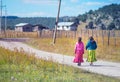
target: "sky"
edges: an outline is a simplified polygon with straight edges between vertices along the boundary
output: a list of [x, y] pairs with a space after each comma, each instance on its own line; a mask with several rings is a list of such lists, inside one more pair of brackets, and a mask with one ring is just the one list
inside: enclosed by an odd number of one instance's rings
[[[58, 10], [58, 6], [59, 0], [2, 0], [3, 9], [2, 10], [4, 16], [5, 14], [5, 7], [6, 5], [7, 15], [9, 15], [23, 17], [56, 17], [57, 15]], [[61, 0], [60, 15], [60, 17], [65, 16], [78, 16], [80, 14], [84, 14], [84, 13], [89, 11], [90, 10], [97, 10], [99, 8], [103, 7], [104, 5], [108, 5], [114, 3], [120, 4], [120, 0]]]

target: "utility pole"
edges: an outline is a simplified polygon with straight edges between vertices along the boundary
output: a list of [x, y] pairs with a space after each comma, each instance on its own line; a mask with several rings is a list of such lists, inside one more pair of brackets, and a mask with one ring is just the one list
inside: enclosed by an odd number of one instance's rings
[[5, 5], [5, 26], [4, 31], [6, 34], [7, 22], [7, 7]]
[[2, 26], [2, 0], [1, 0], [0, 5], [0, 10], [1, 8], [0, 13], [0, 32], [1, 34]]
[[59, 2], [58, 13], [56, 19], [55, 27], [54, 31], [53, 40], [53, 44], [55, 44], [56, 40], [56, 36], [58, 24], [59, 16], [60, 12], [61, 0], [59, 0]]

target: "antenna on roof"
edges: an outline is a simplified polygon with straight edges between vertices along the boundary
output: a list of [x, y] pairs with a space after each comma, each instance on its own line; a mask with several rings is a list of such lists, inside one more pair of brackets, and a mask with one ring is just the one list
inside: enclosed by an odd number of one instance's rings
[[53, 44], [55, 44], [56, 40], [56, 36], [58, 23], [59, 17], [60, 12], [61, 0], [59, 0], [59, 5], [58, 10], [58, 14], [57, 14], [55, 26], [53, 38]]

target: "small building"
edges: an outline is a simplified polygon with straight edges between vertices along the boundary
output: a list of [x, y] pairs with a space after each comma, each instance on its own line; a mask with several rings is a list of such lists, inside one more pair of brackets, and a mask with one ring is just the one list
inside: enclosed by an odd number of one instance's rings
[[76, 23], [72, 22], [59, 22], [58, 25], [57, 30], [65, 30], [76, 31], [78, 26]]
[[32, 25], [28, 23], [18, 23], [20, 24], [16, 24], [15, 27], [15, 31], [24, 32], [32, 32], [33, 30], [33, 25]]
[[46, 27], [40, 24], [35, 25], [33, 27], [33, 31], [39, 31], [44, 29], [48, 29], [48, 27]]

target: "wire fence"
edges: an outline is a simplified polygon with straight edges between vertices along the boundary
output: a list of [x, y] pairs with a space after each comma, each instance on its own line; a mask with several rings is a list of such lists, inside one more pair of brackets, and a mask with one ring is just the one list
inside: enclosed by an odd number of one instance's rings
[[[88, 37], [92, 36], [96, 39], [97, 43], [98, 41], [102, 42], [103, 45], [106, 44], [109, 46], [110, 44], [111, 46], [111, 44], [116, 46], [116, 45], [120, 43], [120, 31], [116, 30], [94, 30], [86, 29], [82, 29], [79, 31], [57, 31], [56, 38], [72, 38], [74, 39], [80, 36], [83, 38], [90, 38]], [[0, 38], [53, 38], [54, 30], [45, 30], [33, 32], [20, 32], [8, 30], [9, 31], [3, 32], [0, 33]]]

